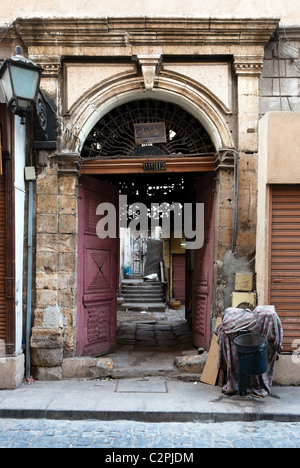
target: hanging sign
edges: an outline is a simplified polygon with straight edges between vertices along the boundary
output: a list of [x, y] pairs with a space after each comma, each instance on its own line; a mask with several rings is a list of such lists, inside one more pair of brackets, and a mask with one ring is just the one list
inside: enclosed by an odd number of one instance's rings
[[136, 124], [134, 125], [135, 131], [135, 140], [136, 144], [142, 144], [166, 143], [166, 133], [165, 122], [159, 122], [157, 123], [150, 123]]

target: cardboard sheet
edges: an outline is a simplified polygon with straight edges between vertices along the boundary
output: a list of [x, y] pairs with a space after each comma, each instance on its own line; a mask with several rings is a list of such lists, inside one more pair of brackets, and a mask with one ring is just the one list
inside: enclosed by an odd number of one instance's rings
[[[218, 365], [219, 347], [217, 340], [217, 337], [214, 333], [213, 335], [210, 348], [207, 360], [201, 378], [200, 382], [202, 382], [214, 386], [216, 385], [218, 376], [219, 369]], [[222, 319], [223, 318], [219, 317], [216, 322], [215, 328], [222, 323]]]

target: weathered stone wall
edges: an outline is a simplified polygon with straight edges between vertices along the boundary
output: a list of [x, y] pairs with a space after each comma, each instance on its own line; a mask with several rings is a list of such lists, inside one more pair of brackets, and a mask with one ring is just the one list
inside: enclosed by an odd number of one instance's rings
[[34, 325], [32, 331], [31, 345], [32, 349], [32, 362], [35, 378], [61, 378], [61, 369], [63, 357], [74, 356], [75, 344], [76, 320], [76, 279], [77, 219], [76, 175], [61, 175], [55, 158], [52, 158], [51, 163], [38, 175], [36, 183], [36, 273], [35, 277], [36, 289], [36, 306], [34, 312]]
[[264, 64], [262, 74], [259, 81], [260, 109], [261, 118], [266, 112], [275, 111], [285, 111], [300, 112], [300, 32], [295, 28], [292, 29], [278, 31], [276, 38], [268, 43], [265, 50]]

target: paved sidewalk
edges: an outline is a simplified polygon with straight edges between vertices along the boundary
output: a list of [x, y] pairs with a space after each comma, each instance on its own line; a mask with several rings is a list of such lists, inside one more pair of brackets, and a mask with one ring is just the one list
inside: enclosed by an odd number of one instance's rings
[[37, 381], [32, 384], [23, 384], [19, 389], [0, 391], [0, 418], [37, 418], [60, 419], [95, 419], [107, 421], [120, 420], [130, 420], [148, 422], [239, 421], [270, 420], [285, 422], [300, 422], [300, 387], [273, 387], [271, 395], [263, 399], [250, 396], [244, 397], [235, 396], [231, 397], [223, 395], [220, 387], [213, 387], [197, 382], [185, 382], [161, 378], [150, 378], [110, 380], [66, 380], [55, 382], [45, 382]]

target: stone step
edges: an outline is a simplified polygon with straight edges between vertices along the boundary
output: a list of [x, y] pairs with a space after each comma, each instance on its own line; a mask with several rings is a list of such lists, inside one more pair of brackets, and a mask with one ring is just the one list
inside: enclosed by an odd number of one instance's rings
[[140, 286], [122, 286], [121, 289], [122, 293], [124, 291], [132, 291], [136, 292], [145, 291], [163, 291], [163, 287], [162, 286], [152, 287], [146, 287], [142, 285]]
[[140, 299], [138, 298], [143, 298], [143, 299], [147, 297], [152, 298], [163, 298], [163, 295], [160, 293], [141, 293], [143, 292], [138, 293], [132, 292], [122, 293], [122, 297], [127, 298], [134, 298]]
[[[157, 354], [157, 359], [150, 360], [145, 358], [144, 353], [136, 353], [131, 356], [125, 353], [115, 353], [107, 357], [97, 358], [87, 357], [65, 358], [63, 361], [63, 375], [65, 379], [97, 379], [106, 377], [116, 379], [125, 379], [153, 377], [158, 377], [175, 378], [181, 380], [187, 380], [192, 382], [199, 381], [205, 364], [201, 367], [191, 368], [178, 367], [174, 364], [175, 358], [174, 353], [164, 354]], [[141, 365], [135, 364], [141, 360]], [[123, 387], [130, 384], [125, 382]], [[152, 383], [150, 390], [155, 387]]]
[[156, 304], [160, 303], [164, 304], [164, 302], [163, 298], [159, 297], [151, 298], [148, 297], [144, 298], [135, 298], [125, 297], [123, 302], [127, 303], [136, 304], [141, 304], [141, 306], [144, 304], [149, 304], [153, 303]]
[[166, 304], [165, 304], [161, 302], [149, 303], [150, 302], [144, 303], [139, 303], [125, 302], [121, 304], [120, 303], [119, 308], [120, 310], [124, 311], [128, 310], [129, 311], [140, 311], [159, 312], [165, 312], [166, 308]]

